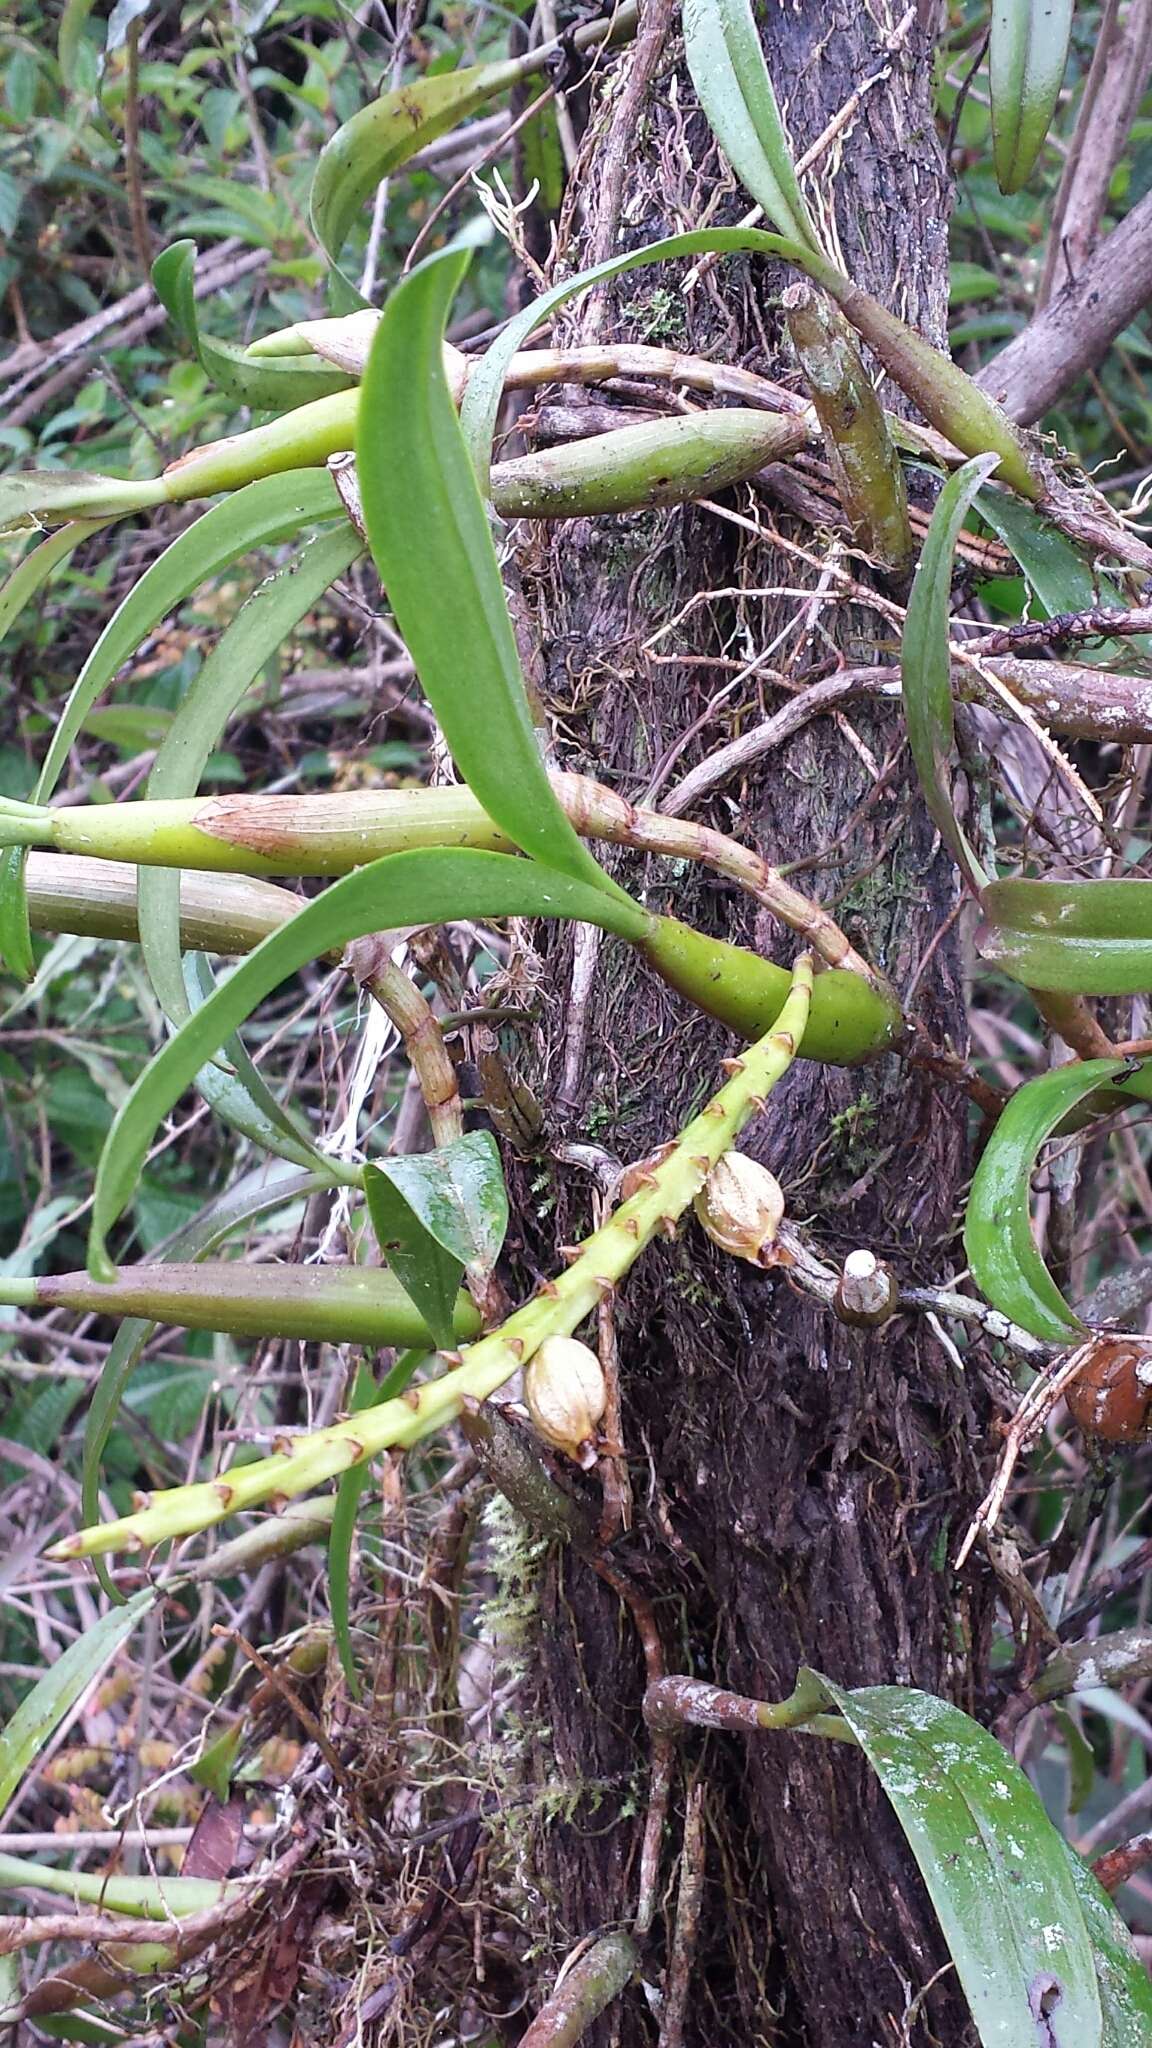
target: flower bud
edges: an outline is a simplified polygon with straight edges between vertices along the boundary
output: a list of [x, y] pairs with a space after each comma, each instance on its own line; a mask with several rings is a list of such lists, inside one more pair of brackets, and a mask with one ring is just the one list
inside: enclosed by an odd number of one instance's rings
[[695, 1212], [708, 1237], [723, 1250], [756, 1264], [772, 1263], [764, 1255], [774, 1242], [784, 1213], [784, 1197], [778, 1182], [769, 1170], [739, 1151], [729, 1151], [717, 1163], [694, 1202]]
[[547, 1337], [529, 1362], [524, 1375], [524, 1399], [534, 1427], [540, 1437], [588, 1469], [595, 1461], [594, 1434], [606, 1407], [607, 1393], [602, 1369], [596, 1354], [583, 1342], [564, 1336]]

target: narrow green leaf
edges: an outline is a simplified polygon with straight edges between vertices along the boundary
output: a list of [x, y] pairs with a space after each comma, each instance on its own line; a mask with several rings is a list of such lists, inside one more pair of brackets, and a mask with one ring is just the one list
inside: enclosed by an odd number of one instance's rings
[[1152, 2038], [1152, 1979], [1135, 1950], [1130, 1933], [1108, 1894], [1074, 1851], [1064, 1845], [1084, 1920], [1092, 1943], [1103, 2017], [1101, 2048], [1147, 2048]]
[[[260, 479], [210, 509], [172, 542], [127, 594], [88, 656], [57, 721], [35, 789], [35, 802], [45, 804], [53, 793], [92, 706], [150, 631], [196, 589], [250, 550], [289, 539], [314, 520], [345, 515], [328, 473], [305, 469]], [[0, 856], [0, 954], [23, 981], [31, 978], [33, 966], [24, 884], [25, 852], [13, 847]]]
[[[306, 543], [299, 555], [261, 584], [227, 628], [188, 691], [159, 750], [148, 783], [148, 796], [175, 799], [194, 796], [211, 754], [237, 705], [274, 651], [362, 550], [358, 536], [346, 525]], [[302, 1122], [280, 1106], [240, 1045], [229, 1046], [234, 1072], [208, 1065], [197, 1079], [198, 1090], [218, 1114], [257, 1145], [300, 1166], [315, 1168], [326, 1164]], [[185, 963], [180, 943], [180, 870], [143, 867], [137, 873], [137, 904], [140, 940], [150, 981], [168, 1020], [178, 1026], [191, 1011], [185, 972], [202, 985], [199, 1001], [214, 986], [208, 964], [197, 956]]]
[[1094, 1753], [1078, 1721], [1069, 1710], [1054, 1704], [1049, 1711], [1063, 1738], [1068, 1763], [1068, 1787], [1067, 1810], [1069, 1815], [1074, 1817], [1082, 1810], [1093, 1789], [1096, 1776], [1096, 1763]]
[[0, 1810], [6, 1808], [32, 1763], [53, 1733], [154, 1603], [157, 1592], [151, 1587], [142, 1589], [122, 1605], [111, 1610], [74, 1640], [30, 1691], [0, 1734]]
[[1066, 66], [1073, 11], [1073, 0], [993, 0], [989, 61], [994, 163], [1001, 192], [1013, 194], [1023, 186], [1035, 165], [1054, 114]]
[[454, 247], [418, 267], [393, 291], [384, 310], [365, 371], [356, 441], [357, 469], [368, 541], [402, 635], [462, 777], [493, 820], [527, 852], [553, 868], [626, 903], [626, 898], [581, 842], [552, 790], [533, 725], [491, 532], [444, 373], [442, 347], [447, 315], [471, 252]]
[[1072, 1063], [1039, 1076], [1016, 1091], [998, 1120], [974, 1176], [965, 1217], [964, 1242], [973, 1280], [992, 1305], [1041, 1340], [1064, 1345], [1082, 1335], [1083, 1326], [1063, 1297], [1041, 1259], [1032, 1234], [1029, 1213], [1030, 1184], [1042, 1146], [1067, 1116], [1097, 1089], [1108, 1084], [1136, 1097], [1140, 1080], [1129, 1061], [1104, 1059]]
[[364, 1188], [369, 1214], [382, 1252], [425, 1319], [438, 1349], [451, 1349], [453, 1342], [453, 1309], [463, 1270], [462, 1262], [426, 1228], [417, 1210], [381, 1164], [364, 1167]]
[[[130, 1377], [158, 1324], [152, 1319], [129, 1318], [121, 1322], [106, 1354], [87, 1414], [81, 1464], [81, 1501], [84, 1523], [91, 1526], [100, 1519], [100, 1484], [102, 1459]], [[331, 1173], [305, 1173], [281, 1177], [268, 1185], [243, 1188], [213, 1202], [155, 1255], [163, 1262], [205, 1258], [237, 1230], [289, 1204], [335, 1185]], [[125, 1599], [114, 1584], [101, 1557], [92, 1561], [106, 1595], [118, 1605]]]
[[76, 84], [77, 62], [86, 24], [95, 0], [67, 0], [60, 17], [57, 40], [57, 52], [62, 82], [67, 92], [72, 93]]
[[106, 1248], [107, 1231], [129, 1203], [155, 1130], [197, 1074], [273, 988], [304, 964], [338, 946], [380, 930], [480, 917], [557, 916], [592, 922], [634, 941], [648, 928], [647, 915], [631, 903], [536, 864], [505, 855], [440, 849], [387, 856], [342, 879], [305, 907], [283, 929], [262, 942], [152, 1060], [115, 1117], [99, 1166], [89, 1246], [90, 1271], [101, 1280], [113, 1272]]
[[1152, 882], [1134, 878], [1117, 880], [1053, 881], [1022, 879], [993, 882], [983, 891], [981, 902], [984, 918], [976, 939], [982, 959], [1031, 988], [1101, 996], [1152, 992]]
[[932, 517], [909, 599], [900, 657], [904, 713], [911, 751], [927, 808], [969, 886], [978, 893], [988, 878], [955, 813], [951, 795], [951, 758], [954, 736], [949, 628], [954, 553], [961, 529], [978, 490], [997, 463], [992, 455], [980, 455], [965, 463], [944, 485]]
[[381, 182], [431, 141], [458, 124], [492, 98], [514, 86], [524, 74], [523, 62], [513, 60], [468, 67], [415, 80], [387, 92], [352, 116], [324, 146], [316, 166], [310, 196], [311, 221], [316, 236], [332, 262], [342, 289], [340, 311], [366, 303], [353, 284], [335, 266], [358, 210]]
[[[1127, 601], [1115, 583], [1098, 574], [1091, 561], [1036, 509], [1009, 492], [985, 487], [976, 501], [977, 512], [1015, 557], [1044, 612], [1050, 616], [1104, 606], [1118, 610], [1127, 609]], [[1078, 648], [1076, 661], [1103, 664], [1123, 658], [1133, 650], [1152, 655], [1152, 636], [1144, 635], [1095, 644], [1085, 643]]]
[[796, 175], [794, 163], [749, 0], [683, 0], [684, 55], [700, 102], [720, 146], [743, 184], [778, 232], [819, 251], [820, 243]]
[[253, 358], [242, 348], [212, 339], [200, 326], [194, 287], [194, 276], [197, 251], [194, 241], [182, 239], [161, 253], [152, 266], [152, 283], [178, 334], [191, 347], [212, 382], [238, 402], [260, 409], [282, 411], [349, 388], [352, 379], [317, 356], [263, 359]]
[[[362, 1690], [355, 1662], [351, 1633], [350, 1604], [351, 1557], [359, 1502], [370, 1475], [371, 1467], [366, 1463], [352, 1468], [343, 1474], [338, 1484], [328, 1546], [327, 1592], [334, 1639], [350, 1695], [355, 1700], [360, 1699]], [[360, 1412], [376, 1404], [383, 1396], [367, 1364], [362, 1361], [357, 1368], [348, 1404], [349, 1413]], [[421, 1353], [406, 1353], [417, 1360]]]
[[985, 2048], [1104, 2048], [1103, 2022], [1091, 1939], [1065, 1846], [1030, 1783], [993, 1735], [954, 1706], [930, 1695], [890, 1686], [847, 1692], [823, 1682], [871, 1762], [896, 1812], [927, 1887]]
[[0, 640], [4, 637], [15, 620], [41, 588], [54, 568], [68, 557], [82, 541], [111, 522], [100, 519], [70, 521], [46, 537], [20, 561], [0, 588]]

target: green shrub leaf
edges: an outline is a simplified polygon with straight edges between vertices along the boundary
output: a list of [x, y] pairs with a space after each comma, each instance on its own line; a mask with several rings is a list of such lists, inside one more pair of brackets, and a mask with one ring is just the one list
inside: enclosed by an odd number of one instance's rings
[[1030, 1782], [992, 1734], [947, 1701], [903, 1688], [882, 1687], [846, 1692], [823, 1682], [880, 1778], [919, 1865], [985, 2048], [1102, 2048], [1105, 2040], [1092, 1943], [1066, 1849]]
[[421, 1310], [440, 1349], [451, 1348], [454, 1304], [462, 1272], [467, 1265], [481, 1272], [490, 1271], [502, 1245], [508, 1222], [508, 1200], [496, 1141], [489, 1132], [473, 1132], [429, 1153], [394, 1157], [364, 1167], [364, 1187], [368, 1208], [380, 1246], [412, 1299]]
[[904, 712], [910, 747], [927, 808], [969, 886], [979, 892], [988, 878], [956, 815], [951, 794], [951, 763], [954, 729], [949, 642], [950, 598], [955, 547], [970, 507], [982, 483], [996, 466], [995, 457], [981, 454], [963, 465], [945, 484], [934, 511], [909, 599], [900, 657]]

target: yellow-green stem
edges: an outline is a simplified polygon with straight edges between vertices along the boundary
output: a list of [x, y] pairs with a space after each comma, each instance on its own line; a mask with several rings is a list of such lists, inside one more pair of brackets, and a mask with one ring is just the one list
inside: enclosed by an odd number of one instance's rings
[[70, 1535], [52, 1547], [50, 1557], [70, 1558], [126, 1549], [139, 1550], [213, 1526], [230, 1514], [278, 1498], [294, 1497], [390, 1448], [407, 1448], [441, 1428], [457, 1414], [464, 1399], [485, 1400], [523, 1366], [548, 1336], [571, 1334], [617, 1285], [658, 1230], [673, 1227], [742, 1128], [789, 1067], [808, 1026], [813, 970], [809, 956], [801, 956], [793, 971], [790, 993], [772, 1029], [731, 1066], [731, 1078], [679, 1135], [670, 1154], [582, 1246], [574, 1262], [496, 1330], [473, 1345], [453, 1370], [400, 1398], [358, 1413], [270, 1458], [234, 1468], [217, 1480], [161, 1492], [135, 1514]]

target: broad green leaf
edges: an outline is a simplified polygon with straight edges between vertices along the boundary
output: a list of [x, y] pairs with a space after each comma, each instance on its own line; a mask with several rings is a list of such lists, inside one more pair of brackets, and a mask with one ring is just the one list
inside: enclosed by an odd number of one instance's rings
[[152, 265], [152, 283], [180, 337], [193, 349], [207, 376], [222, 390], [242, 404], [280, 412], [349, 388], [352, 380], [317, 356], [264, 359], [250, 357], [243, 348], [211, 339], [200, 326], [194, 287], [194, 276], [197, 251], [194, 241], [182, 239], [165, 250]]
[[[128, 593], [88, 656], [57, 721], [33, 796], [41, 805], [50, 799], [91, 707], [150, 631], [196, 589], [253, 548], [287, 541], [314, 520], [345, 517], [334, 484], [325, 471], [302, 470], [259, 479], [207, 511], [165, 550]], [[33, 968], [24, 884], [25, 852], [13, 847], [0, 855], [0, 955], [23, 980], [30, 980]]]
[[1104, 1059], [1072, 1063], [1035, 1078], [1016, 1091], [998, 1120], [975, 1173], [965, 1215], [964, 1244], [974, 1282], [992, 1305], [1039, 1339], [1056, 1344], [1070, 1344], [1084, 1329], [1053, 1281], [1036, 1248], [1029, 1217], [1030, 1183], [1041, 1149], [1064, 1119], [1098, 1088], [1110, 1085], [1135, 1098], [1141, 1081], [1129, 1061]]
[[334, 948], [380, 930], [466, 919], [514, 916], [555, 916], [589, 921], [633, 941], [645, 935], [649, 918], [636, 905], [536, 864], [505, 855], [440, 849], [387, 856], [340, 880], [304, 908], [281, 930], [262, 942], [150, 1062], [116, 1116], [99, 1166], [89, 1245], [89, 1268], [102, 1281], [114, 1272], [107, 1252], [106, 1233], [129, 1203], [157, 1126], [203, 1067], [271, 991], [298, 968]]
[[820, 243], [796, 175], [794, 163], [749, 0], [685, 0], [682, 9], [685, 58], [700, 102], [719, 145], [743, 184], [778, 232], [819, 251]]
[[57, 41], [57, 51], [62, 81], [69, 94], [75, 89], [78, 56], [86, 25], [95, 0], [67, 0], [60, 18]]
[[32, 1763], [52, 1734], [155, 1602], [157, 1592], [149, 1586], [109, 1612], [73, 1641], [30, 1691], [0, 1734], [0, 1810], [5, 1809]]
[[[976, 509], [1004, 545], [1012, 552], [1047, 616], [1079, 612], [1101, 606], [1126, 610], [1126, 600], [1113, 581], [1098, 574], [1090, 562], [1041, 512], [1008, 492], [985, 488], [976, 501]], [[1106, 663], [1124, 658], [1125, 649], [1152, 655], [1152, 636], [1126, 636], [1125, 642], [1082, 643], [1075, 658], [1084, 663]]]
[[364, 1192], [378, 1244], [406, 1290], [423, 1315], [439, 1350], [451, 1349], [453, 1342], [453, 1312], [464, 1264], [427, 1229], [416, 1209], [383, 1166], [372, 1164], [364, 1167]]
[[428, 1234], [460, 1264], [487, 1274], [493, 1269], [508, 1228], [508, 1200], [497, 1142], [489, 1131], [470, 1132], [431, 1152], [393, 1157], [377, 1162], [372, 1171], [389, 1179]]
[[1048, 132], [1065, 71], [1073, 12], [1073, 0], [993, 0], [989, 58], [989, 71], [995, 171], [1002, 193], [1017, 193], [1031, 173]]
[[[244, 1888], [238, 1881], [231, 1883], [216, 1880], [162, 1876], [133, 1877], [63, 1869], [0, 1854], [0, 1892], [29, 1889], [57, 1894], [80, 1903], [142, 1919], [162, 1920], [208, 1910], [232, 1894], [239, 1896]], [[118, 1610], [115, 1619], [120, 1620], [129, 1610]]]
[[[303, 1172], [232, 1192], [210, 1205], [153, 1256], [160, 1262], [205, 1258], [237, 1230], [289, 1204], [335, 1185], [335, 1175]], [[101, 1463], [128, 1381], [157, 1325], [152, 1319], [130, 1318], [122, 1321], [109, 1347], [87, 1413], [81, 1471], [81, 1502], [85, 1526], [99, 1521]], [[106, 1594], [118, 1605], [123, 1599], [101, 1557], [92, 1560]]]
[[109, 523], [101, 519], [74, 520], [59, 528], [44, 539], [21, 560], [0, 588], [0, 640], [4, 637], [13, 622], [41, 588], [54, 568], [68, 557], [82, 541]]
[[1147, 2048], [1152, 2038], [1152, 1979], [1136, 1952], [1130, 1933], [1108, 1894], [1074, 1851], [1064, 1845], [1087, 1931], [1091, 1939], [1103, 2018], [1101, 2048]]
[[985, 2048], [1102, 2048], [1105, 2040], [1092, 1943], [1065, 1846], [1030, 1782], [992, 1734], [951, 1704], [925, 1693], [887, 1686], [848, 1692], [823, 1681], [881, 1780], [923, 1876]]
[[1152, 992], [1152, 882], [1133, 878], [1116, 880], [1054, 881], [1023, 879], [994, 882], [985, 889], [981, 899], [984, 921], [978, 931], [978, 948], [983, 959], [1031, 988], [1101, 996]]
[[376, 187], [428, 143], [458, 124], [490, 99], [511, 88], [526, 74], [522, 60], [512, 60], [462, 68], [412, 81], [386, 92], [351, 117], [324, 146], [316, 166], [310, 196], [311, 226], [336, 271], [341, 311], [366, 303], [351, 281], [338, 272], [338, 259], [352, 225], [363, 204]]
[[532, 722], [492, 536], [444, 373], [442, 344], [448, 311], [469, 260], [470, 251], [453, 247], [418, 267], [396, 288], [385, 306], [365, 370], [356, 439], [357, 470], [367, 536], [396, 621], [461, 775], [490, 816], [518, 845], [550, 867], [627, 902], [575, 832], [553, 791]]
[[951, 794], [951, 759], [954, 737], [949, 630], [953, 560], [959, 535], [976, 494], [996, 464], [992, 455], [980, 455], [965, 463], [945, 484], [936, 503], [909, 599], [900, 656], [904, 713], [910, 748], [927, 808], [969, 886], [978, 893], [988, 878], [956, 815]]

